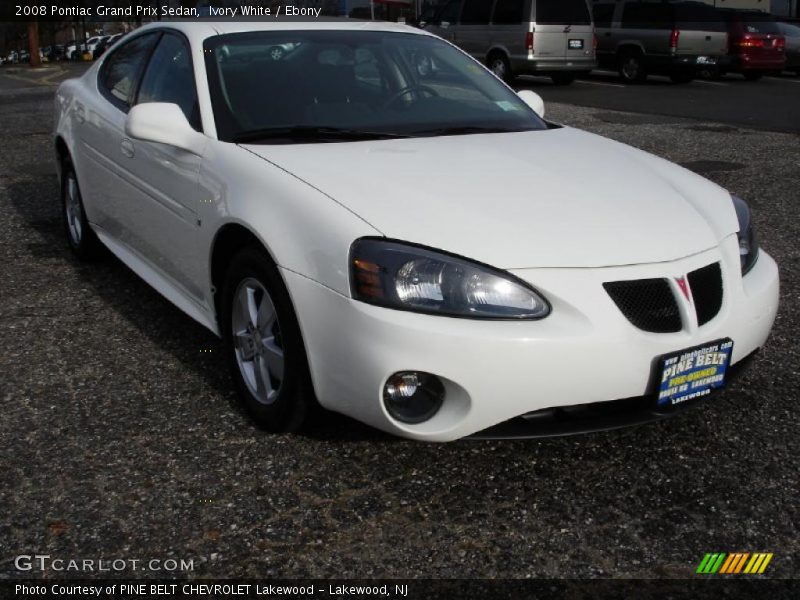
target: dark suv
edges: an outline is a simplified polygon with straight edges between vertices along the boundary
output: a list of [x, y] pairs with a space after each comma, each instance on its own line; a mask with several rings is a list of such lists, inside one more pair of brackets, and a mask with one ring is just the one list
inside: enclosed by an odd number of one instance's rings
[[601, 66], [616, 69], [625, 82], [635, 83], [644, 81], [650, 73], [667, 75], [677, 84], [691, 81], [698, 70], [727, 66], [728, 38], [727, 27], [718, 13], [713, 7], [702, 2], [657, 0], [641, 1], [619, 0], [615, 1], [601, 0], [594, 3], [593, 12], [598, 37], [597, 60]]

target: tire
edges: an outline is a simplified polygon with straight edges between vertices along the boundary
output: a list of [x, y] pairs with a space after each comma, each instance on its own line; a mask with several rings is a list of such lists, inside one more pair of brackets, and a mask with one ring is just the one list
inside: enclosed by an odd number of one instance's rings
[[557, 72], [550, 75], [550, 76], [554, 84], [560, 86], [564, 86], [572, 84], [575, 80], [576, 76], [574, 72]]
[[743, 74], [744, 78], [749, 81], [758, 81], [763, 77], [764, 73], [760, 71], [745, 71]]
[[62, 217], [68, 244], [73, 254], [80, 260], [89, 262], [99, 259], [103, 254], [103, 247], [88, 223], [75, 170], [69, 158], [65, 158], [62, 164], [61, 199]]
[[487, 67], [498, 77], [508, 84], [514, 83], [515, 77], [508, 59], [503, 53], [497, 52], [490, 55], [487, 60]]
[[294, 432], [300, 429], [311, 407], [315, 404], [305, 349], [297, 318], [288, 293], [278, 269], [264, 250], [248, 246], [233, 258], [226, 274], [223, 291], [220, 327], [222, 331], [226, 356], [236, 388], [244, 407], [261, 428], [271, 432]]
[[678, 84], [685, 84], [689, 83], [693, 81], [695, 77], [693, 72], [689, 71], [676, 71], [671, 73], [670, 74], [670, 78], [673, 83]]
[[643, 83], [647, 78], [647, 70], [641, 54], [634, 52], [624, 52], [619, 55], [618, 60], [618, 72], [623, 81], [627, 83]]

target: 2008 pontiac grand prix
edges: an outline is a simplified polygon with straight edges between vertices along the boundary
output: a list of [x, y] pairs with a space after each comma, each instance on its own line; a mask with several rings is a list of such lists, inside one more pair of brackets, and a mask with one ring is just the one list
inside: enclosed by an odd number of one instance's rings
[[90, 260], [104, 246], [192, 318], [221, 336], [241, 399], [259, 423], [272, 431], [295, 431], [314, 402], [389, 432], [418, 440], [446, 441], [470, 435], [525, 436], [610, 427], [657, 418], [701, 402], [730, 375], [730, 368], [764, 345], [778, 309], [778, 271], [774, 260], [757, 245], [747, 203], [714, 184], [667, 161], [601, 137], [545, 121], [542, 99], [528, 90], [517, 94], [469, 56], [435, 36], [403, 25], [337, 21], [310, 23], [156, 23], [136, 30], [79, 78], [64, 82], [57, 92], [55, 139], [68, 241], [77, 257]]

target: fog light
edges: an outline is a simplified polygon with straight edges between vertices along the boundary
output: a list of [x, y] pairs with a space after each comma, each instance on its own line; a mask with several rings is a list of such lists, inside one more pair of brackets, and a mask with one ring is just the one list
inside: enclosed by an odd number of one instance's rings
[[438, 377], [427, 373], [406, 371], [396, 373], [389, 377], [384, 387], [383, 397], [385, 406], [392, 417], [404, 423], [419, 423], [427, 420], [434, 416], [441, 406], [445, 395], [444, 386]]

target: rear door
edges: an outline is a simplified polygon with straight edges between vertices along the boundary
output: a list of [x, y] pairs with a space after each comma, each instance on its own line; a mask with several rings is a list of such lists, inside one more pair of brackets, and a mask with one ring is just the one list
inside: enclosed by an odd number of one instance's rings
[[88, 167], [79, 173], [82, 194], [86, 200], [86, 206], [89, 219], [107, 231], [115, 238], [125, 239], [126, 231], [123, 212], [133, 193], [127, 177], [128, 158], [123, 154], [125, 143], [125, 122], [143, 69], [151, 52], [160, 36], [159, 32], [136, 36], [106, 55], [99, 70], [96, 84], [98, 93], [93, 95], [91, 102], [76, 101], [74, 108], [74, 117], [80, 141], [80, 152], [82, 160]]
[[621, 13], [621, 25], [622, 29], [618, 43], [622, 45], [629, 45], [641, 48], [647, 57], [667, 57], [670, 53], [670, 38], [673, 26], [672, 13], [668, 4], [663, 3], [625, 2]]
[[674, 25], [679, 33], [678, 39], [677, 54], [714, 57], [726, 54], [728, 47], [728, 39], [727, 26], [720, 14], [713, 7], [694, 2], [686, 2], [674, 4]]
[[534, 54], [537, 58], [548, 59], [554, 59], [585, 58], [587, 50], [593, 57], [593, 30], [591, 13], [585, 0], [535, 0], [534, 13], [535, 26], [534, 37]]
[[495, 48], [501, 48], [510, 56], [519, 60], [527, 58], [526, 38], [530, 27], [530, 2], [526, 0], [496, 0], [491, 19], [491, 46]]
[[450, 0], [437, 12], [432, 22], [425, 25], [425, 30], [451, 42], [455, 42], [455, 36], [457, 25], [461, 10], [462, 0]]
[[458, 26], [455, 32], [455, 42], [465, 51], [481, 62], [485, 62], [489, 47], [490, 34], [489, 23], [494, 0], [464, 0]]

